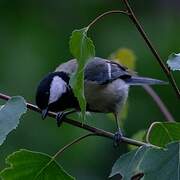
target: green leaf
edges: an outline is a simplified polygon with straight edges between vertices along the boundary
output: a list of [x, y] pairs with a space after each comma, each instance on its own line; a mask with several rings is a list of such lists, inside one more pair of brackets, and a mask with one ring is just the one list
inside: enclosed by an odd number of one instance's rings
[[27, 150], [20, 150], [16, 152], [15, 152], [7, 157], [6, 162], [11, 166], [7, 168], [0, 172], [0, 176], [5, 180], [73, 180], [75, 179], [66, 172], [63, 169], [56, 161], [52, 159], [52, 157], [46, 154]]
[[149, 129], [147, 134], [146, 141], [150, 143], [158, 146], [163, 147], [167, 144], [171, 142], [180, 140], [180, 123], [176, 122], [178, 123], [159, 122], [154, 122]]
[[26, 103], [23, 97], [17, 96], [15, 97], [13, 97], [9, 100], [8, 100], [6, 104], [0, 107], [0, 146], [3, 143], [6, 138], [7, 135], [14, 129], [18, 126], [20, 117], [27, 111], [26, 104]]
[[110, 176], [111, 177], [115, 175], [119, 174], [122, 176], [122, 180], [131, 180], [132, 177], [139, 175], [143, 175], [143, 179], [146, 180], [156, 180], [160, 179], [165, 180], [179, 180], [180, 178], [180, 142], [176, 142], [176, 143], [169, 144], [167, 145], [167, 149], [161, 149], [155, 148], [148, 146], [143, 146], [135, 150], [121, 156], [115, 163], [112, 169]]
[[[132, 137], [132, 139], [136, 139], [135, 140], [146, 142], [145, 141], [146, 130], [139, 130], [139, 131], [135, 133]], [[137, 149], [137, 147], [132, 145], [128, 144], [129, 149], [132, 150]]]
[[176, 54], [177, 53], [172, 53], [168, 58], [167, 63], [170, 69], [174, 71], [176, 70], [180, 70], [180, 53]]
[[77, 98], [79, 102], [82, 114], [84, 120], [86, 109], [86, 102], [84, 94], [84, 67], [88, 60], [95, 56], [95, 48], [92, 40], [88, 37], [87, 36], [88, 27], [86, 27], [79, 30], [75, 30], [72, 32], [72, 36], [70, 38], [70, 51], [75, 58], [77, 59], [78, 63], [78, 67], [77, 71], [73, 77], [71, 79], [70, 83], [74, 93]]

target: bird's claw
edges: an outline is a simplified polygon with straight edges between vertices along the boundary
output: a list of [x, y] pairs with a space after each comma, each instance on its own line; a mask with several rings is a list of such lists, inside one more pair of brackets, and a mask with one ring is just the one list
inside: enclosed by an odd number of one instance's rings
[[62, 123], [63, 121], [64, 116], [65, 118], [66, 113], [62, 112], [58, 112], [56, 117], [57, 125], [59, 128]]
[[123, 135], [121, 131], [120, 130], [118, 131], [114, 134], [114, 147], [118, 147], [119, 145], [122, 141], [122, 139]]
[[71, 111], [64, 111], [58, 112], [56, 117], [57, 125], [59, 128], [62, 123], [63, 121], [63, 117], [64, 118], [68, 115], [77, 111], [74, 110], [69, 110]]

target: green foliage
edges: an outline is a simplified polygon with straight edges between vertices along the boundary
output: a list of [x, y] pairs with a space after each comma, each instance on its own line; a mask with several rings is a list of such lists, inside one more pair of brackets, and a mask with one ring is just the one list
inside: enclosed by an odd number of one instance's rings
[[18, 126], [20, 117], [27, 111], [26, 104], [26, 103], [23, 97], [17, 96], [16, 97], [12, 97], [10, 100], [9, 99], [5, 105], [0, 107], [0, 146], [3, 143], [6, 138], [7, 135], [14, 129]]
[[74, 30], [70, 39], [70, 50], [72, 54], [78, 61], [78, 69], [75, 75], [71, 78], [71, 83], [70, 81], [71, 86], [73, 89], [73, 91], [79, 102], [82, 114], [84, 120], [86, 108], [86, 102], [84, 94], [84, 67], [88, 60], [93, 57], [95, 56], [95, 48], [93, 43], [91, 39], [88, 37], [87, 36], [88, 27], [86, 27], [79, 30]]
[[180, 53], [176, 54], [177, 53], [172, 53], [168, 58], [167, 63], [170, 69], [174, 71], [176, 70], [180, 70]]
[[146, 180], [153, 180], [158, 179], [167, 180], [171, 179], [172, 180], [178, 180], [179, 178], [180, 170], [179, 165], [180, 167], [180, 157], [179, 153], [180, 151], [180, 142], [176, 142], [176, 143], [169, 144], [167, 145], [167, 149], [161, 149], [155, 148], [148, 146], [143, 146], [135, 150], [121, 156], [115, 163], [112, 169], [110, 176], [111, 177], [118, 174], [121, 174], [123, 180], [129, 180], [134, 176], [140, 174], [144, 174], [143, 179]]
[[42, 153], [25, 150], [20, 150], [12, 154], [7, 157], [6, 162], [11, 166], [1, 171], [0, 176], [5, 180], [25, 180], [23, 179], [30, 180], [45, 180], [43, 179], [50, 180], [76, 180], [66, 172], [63, 169], [52, 157], [46, 154]]
[[173, 141], [177, 141], [180, 140], [180, 123], [176, 122], [177, 123], [160, 122], [156, 122], [152, 124], [148, 131], [147, 136], [146, 138], [149, 143], [162, 147], [163, 147], [167, 144]]
[[[22, 2], [20, 7], [15, 1], [11, 7], [7, 0], [2, 3], [2, 23], [3, 29], [1, 32], [2, 37], [1, 40], [2, 47], [1, 60], [5, 60], [1, 64], [1, 79], [4, 87], [10, 87], [10, 93], [21, 89], [21, 91], [25, 93], [27, 97], [31, 98], [32, 96], [31, 88], [35, 79], [44, 72], [41, 72], [42, 68], [38, 68], [46, 65], [46, 69], [49, 69], [48, 64], [55, 63], [57, 55], [58, 57], [60, 52], [64, 52], [61, 54], [62, 58], [68, 57], [66, 43], [61, 43], [62, 47], [59, 47], [59, 35], [61, 38], [61, 42], [65, 42], [65, 38], [60, 34], [65, 34], [69, 29], [69, 23], [75, 25], [78, 17], [73, 15], [74, 11], [70, 11], [67, 18], [67, 9], [63, 6], [70, 6], [65, 0], [63, 5], [55, 3], [50, 5], [54, 8], [49, 8], [50, 12], [52, 10], [53, 15], [49, 16], [44, 12], [44, 8], [36, 12], [34, 10], [38, 8], [38, 3], [31, 2], [30, 6]], [[148, 73], [146, 68], [148, 65], [148, 70], [158, 76], [160, 71], [154, 69], [150, 61], [147, 65], [146, 59], [152, 59], [151, 54], [146, 52], [143, 43], [139, 43], [138, 38], [135, 33], [131, 36], [126, 36], [130, 33], [133, 33], [131, 28], [128, 26], [130, 22], [123, 21], [124, 26], [114, 23], [114, 19], [108, 21], [107, 27], [113, 27], [112, 31], [109, 29], [96, 29], [94, 36], [99, 45], [99, 52], [104, 56], [114, 48], [117, 46], [116, 41], [123, 46], [131, 42], [130, 46], [139, 53], [142, 60], [138, 65], [142, 72], [140, 73]], [[166, 17], [162, 16], [167, 20], [162, 22], [162, 17], [160, 13], [157, 15], [151, 10], [152, 14], [148, 16], [144, 16], [144, 20], [145, 26], [149, 24], [149, 18], [156, 18], [155, 26], [160, 28], [165, 26], [171, 36], [166, 36], [167, 31], [163, 31], [159, 35], [160, 51], [164, 52], [163, 57], [167, 53], [163, 50], [166, 49], [167, 42], [174, 42], [167, 44], [170, 49], [179, 48], [175, 47], [178, 43], [177, 33], [173, 32], [178, 29], [178, 23], [177, 22], [179, 17], [175, 17], [171, 18], [168, 13]], [[130, 118], [134, 121], [128, 121], [128, 131], [131, 132], [135, 129], [137, 129], [139, 124], [141, 124], [141, 128], [146, 126], [146, 117], [152, 119], [153, 115], [151, 110], [153, 107], [148, 99], [144, 100], [144, 95], [137, 92], [135, 96], [140, 97], [137, 101], [133, 101], [130, 103], [134, 103], [134, 108], [131, 109]], [[47, 131], [40, 136], [34, 133], [26, 139], [26, 145], [30, 146], [34, 146], [34, 141], [38, 143], [37, 148], [42, 149], [43, 143], [41, 139], [45, 139], [51, 142], [53, 137], [53, 142], [64, 142], [70, 137], [66, 134], [67, 129], [62, 127], [61, 131], [47, 127]], [[27, 119], [27, 122], [31, 121], [27, 126], [23, 126], [23, 131], [11, 141], [16, 142], [11, 147], [11, 142], [6, 146], [2, 146], [2, 151], [7, 152], [13, 147], [14, 151], [23, 142], [22, 133], [27, 130], [33, 129], [35, 125], [39, 132], [44, 130], [46, 127], [41, 125], [38, 120], [39, 116], [34, 117], [30, 115]], [[107, 168], [107, 164], [108, 158], [104, 158], [102, 163], [97, 163], [93, 164], [93, 161], [85, 161], [84, 158], [80, 158], [80, 162], [86, 162], [83, 169], [78, 168], [75, 162], [71, 167], [74, 171], [77, 170], [81, 176], [80, 180], [83, 179], [84, 170], [87, 166], [89, 172], [94, 172], [96, 177], [100, 177], [104, 174], [103, 170]], [[103, 7], [101, 3], [92, 5], [91, 0], [83, 4], [83, 10], [80, 17], [85, 18], [84, 21], [91, 18], [92, 12], [96, 12]], [[97, 145], [98, 142], [94, 142], [91, 147], [96, 147], [93, 155], [93, 159], [100, 158], [99, 151], [103, 157], [108, 157], [112, 153], [111, 148], [102, 151]], [[84, 98], [83, 89], [83, 76], [80, 75], [74, 76], [75, 80], [79, 78], [79, 82], [74, 81], [71, 83], [78, 84], [76, 89], [79, 93], [79, 98]], [[167, 167], [167, 171], [162, 171], [165, 176], [170, 170], [172, 164], [174, 166], [179, 157], [177, 159], [177, 152], [172, 153], [172, 159]], [[120, 51], [120, 59], [124, 56], [124, 62], [130, 63], [131, 56], [129, 56], [126, 50]], [[173, 106], [174, 110], [174, 115], [178, 117], [178, 108], [179, 106], [177, 100], [168, 106]], [[76, 12], [82, 10], [82, 7], [77, 3], [71, 2]], [[62, 29], [62, 24], [58, 23], [60, 15], [64, 20], [64, 18], [68, 19], [68, 24], [64, 23]], [[68, 158], [68, 161], [65, 157], [65, 162], [71, 162], [72, 157], [80, 151], [74, 151]], [[23, 18], [17, 18], [17, 13], [23, 9], [25, 11]], [[143, 167], [152, 168], [158, 161], [152, 161], [155, 163], [148, 163]], [[141, 123], [137, 113], [140, 108], [145, 112], [141, 114]], [[34, 76], [28, 77], [28, 82], [29, 86], [24, 86], [22, 82], [26, 82], [28, 73], [29, 74]], [[156, 171], [156, 175], [159, 176], [152, 179], [162, 178], [162, 172]], [[157, 28], [150, 28], [150, 34], [156, 34]], [[69, 129], [72, 135], [76, 135], [76, 128]], [[56, 24], [51, 27], [53, 31], [49, 31], [49, 22]], [[173, 97], [166, 95], [166, 101], [170, 103], [172, 101], [168, 101]], [[18, 31], [18, 35], [11, 26], [15, 27], [17, 30], [21, 29], [23, 33]], [[52, 146], [47, 146], [46, 151], [52, 152]], [[28, 172], [37, 165], [32, 164], [28, 169]], [[159, 140], [160, 134], [155, 136], [153, 140]], [[32, 68], [35, 72], [34, 66], [38, 69], [37, 73], [32, 73]], [[23, 165], [21, 173], [26, 173], [26, 170]], [[44, 3], [43, 6], [48, 9], [49, 3]], [[51, 59], [51, 63], [44, 63], [47, 59]], [[144, 107], [144, 103], [148, 105], [148, 112]], [[84, 179], [93, 179], [94, 175], [87, 177]], [[147, 11], [146, 6], [141, 14], [148, 12]], [[44, 17], [48, 16], [42, 23], [42, 13]], [[105, 121], [103, 121], [103, 127], [109, 124]], [[15, 67], [22, 67], [26, 66], [19, 71]], [[109, 8], [110, 3], [105, 4], [105, 8]], [[15, 81], [17, 86], [9, 86], [9, 84], [13, 84]], [[92, 153], [88, 147], [86, 154]], [[25, 167], [28, 165], [28, 159], [25, 157], [26, 162]], [[80, 49], [75, 42], [74, 48]], [[84, 144], [80, 149], [84, 153]], [[168, 29], [171, 23], [175, 29], [172, 28]], [[42, 53], [41, 50], [45, 49], [46, 53]], [[82, 99], [81, 106], [85, 107]], [[155, 6], [147, 6], [148, 7], [154, 7], [158, 4], [154, 3]], [[143, 136], [138, 133], [138, 138]], [[32, 47], [29, 52], [29, 44]], [[3, 159], [3, 152], [0, 159]], [[13, 73], [13, 78], [8, 78], [12, 75]], [[174, 157], [176, 161], [172, 162]], [[177, 68], [176, 62], [174, 67]], [[133, 63], [130, 68], [134, 67]], [[87, 13], [91, 11], [91, 15]], [[105, 39], [107, 43], [103, 43]], [[75, 52], [76, 56], [79, 52]], [[53, 54], [55, 58], [51, 58]], [[136, 134], [133, 138], [137, 138]], [[130, 161], [128, 167], [131, 166]], [[28, 63], [29, 68], [26, 68]], [[173, 179], [173, 176], [168, 178]], [[85, 34], [87, 37], [87, 30]], [[83, 170], [83, 173], [79, 172]], [[138, 121], [139, 123], [134, 123]]]

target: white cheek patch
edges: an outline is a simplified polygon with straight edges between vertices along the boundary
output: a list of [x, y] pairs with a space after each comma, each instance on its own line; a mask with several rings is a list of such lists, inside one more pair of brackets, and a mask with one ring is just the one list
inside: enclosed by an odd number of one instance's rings
[[66, 92], [67, 87], [67, 83], [58, 76], [55, 76], [52, 81], [51, 84], [50, 89], [49, 104], [50, 104], [58, 100], [62, 95], [62, 94]]

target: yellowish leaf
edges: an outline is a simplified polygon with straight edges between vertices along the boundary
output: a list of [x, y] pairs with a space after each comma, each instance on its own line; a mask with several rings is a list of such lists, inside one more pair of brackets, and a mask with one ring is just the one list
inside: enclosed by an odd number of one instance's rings
[[110, 56], [110, 60], [111, 59], [118, 62], [123, 65], [129, 68], [130, 69], [135, 70], [136, 64], [136, 56], [134, 52], [130, 49], [126, 48], [121, 48], [111, 54]]

